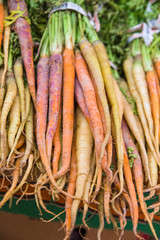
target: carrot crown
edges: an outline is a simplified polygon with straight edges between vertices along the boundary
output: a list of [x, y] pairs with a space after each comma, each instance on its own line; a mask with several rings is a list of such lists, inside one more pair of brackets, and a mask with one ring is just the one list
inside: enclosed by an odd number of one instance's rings
[[144, 43], [142, 46], [142, 57], [144, 68], [146, 72], [148, 71], [152, 71], [153, 70], [152, 65], [152, 61], [150, 55], [149, 50], [145, 45]]

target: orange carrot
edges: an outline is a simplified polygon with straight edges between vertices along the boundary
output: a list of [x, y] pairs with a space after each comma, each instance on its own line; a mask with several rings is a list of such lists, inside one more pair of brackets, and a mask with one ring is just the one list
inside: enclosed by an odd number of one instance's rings
[[[80, 52], [77, 49], [75, 57], [76, 65], [76, 72], [80, 83], [83, 90], [85, 99], [92, 125], [93, 129], [93, 133], [95, 141], [96, 153], [97, 165], [99, 169], [101, 163], [102, 168], [105, 172], [107, 171], [106, 166], [107, 168], [107, 163], [106, 152], [103, 157], [102, 162], [99, 162], [101, 152], [102, 144], [104, 140], [103, 128], [100, 114], [98, 108], [96, 100], [96, 96], [95, 93], [90, 76], [88, 71], [87, 66]], [[102, 178], [100, 177], [102, 176], [98, 175], [98, 180]]]
[[157, 79], [156, 75], [152, 66], [152, 63], [149, 52], [149, 50], [143, 43], [142, 50], [143, 63], [146, 74], [146, 78], [149, 90], [151, 104], [151, 108], [154, 122], [154, 132], [156, 145], [157, 153], [159, 153], [159, 122], [160, 114], [159, 107], [160, 109], [159, 100], [159, 91], [157, 83]]
[[63, 139], [62, 160], [62, 166], [61, 168], [54, 176], [56, 179], [62, 176], [68, 171], [70, 164], [71, 148], [72, 144], [73, 130], [73, 122], [74, 102], [74, 79], [75, 75], [74, 66], [74, 54], [73, 49], [68, 49], [67, 47], [64, 51], [63, 56], [63, 70], [64, 74], [63, 79]]
[[[70, 171], [69, 182], [67, 192], [72, 195], [74, 195], [75, 190], [76, 186], [77, 170], [76, 153], [76, 147], [75, 138], [73, 141], [72, 151], [71, 166]], [[68, 197], [66, 197], [65, 205], [66, 215], [65, 225], [66, 227], [66, 238], [67, 240], [71, 232], [71, 210], [72, 202], [72, 198]]]
[[55, 134], [53, 141], [54, 148], [53, 157], [52, 163], [53, 175], [57, 173], [58, 169], [58, 165], [61, 152], [61, 146], [60, 135], [61, 119], [61, 110], [60, 108], [59, 115], [56, 131]]
[[[133, 222], [132, 220], [133, 226], [133, 231], [136, 237], [138, 235], [137, 233], [138, 217], [139, 216], [138, 209], [138, 205], [136, 195], [136, 193], [133, 181], [132, 176], [131, 168], [130, 167], [128, 158], [125, 146], [124, 144], [124, 164], [123, 166], [124, 170], [124, 174], [126, 182], [130, 196], [132, 202], [133, 212]], [[123, 122], [122, 123], [123, 125]]]

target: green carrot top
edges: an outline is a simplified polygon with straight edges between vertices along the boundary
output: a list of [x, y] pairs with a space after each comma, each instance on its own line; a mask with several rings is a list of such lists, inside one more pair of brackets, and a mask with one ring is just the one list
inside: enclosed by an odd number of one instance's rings
[[49, 26], [49, 40], [50, 52], [51, 54], [57, 52], [61, 53], [62, 49], [62, 40], [63, 42], [62, 35], [62, 14], [61, 12], [57, 12], [55, 13], [50, 17]]
[[74, 45], [74, 38], [73, 40], [74, 35], [73, 32], [74, 32], [72, 28], [71, 13], [68, 11], [67, 11], [62, 15], [63, 17], [63, 25], [64, 35], [65, 43], [65, 47], [69, 49], [73, 49]]
[[150, 71], [152, 71], [153, 70], [151, 57], [150, 56], [149, 49], [143, 42], [142, 47], [142, 51], [141, 49], [142, 53], [142, 56], [143, 64], [145, 72]]
[[141, 54], [140, 42], [140, 38], [139, 40], [138, 38], [134, 40], [132, 44], [132, 51], [131, 49], [132, 53], [132, 54], [134, 57]]
[[90, 22], [88, 18], [84, 16], [83, 15], [83, 19], [85, 23], [85, 31], [90, 42], [92, 43], [98, 40], [99, 40], [99, 38], [96, 32]]
[[47, 31], [44, 38], [41, 48], [40, 56], [42, 57], [49, 56], [49, 36], [48, 31]]

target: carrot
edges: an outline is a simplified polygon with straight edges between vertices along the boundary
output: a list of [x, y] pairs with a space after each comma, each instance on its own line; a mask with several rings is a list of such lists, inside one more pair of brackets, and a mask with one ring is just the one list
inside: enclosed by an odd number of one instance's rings
[[126, 77], [130, 91], [136, 102], [137, 106], [138, 113], [142, 124], [146, 139], [147, 142], [156, 160], [156, 161], [158, 165], [159, 160], [155, 151], [152, 141], [149, 131], [148, 127], [148, 123], [147, 123], [141, 100], [138, 92], [136, 88], [132, 72], [133, 60], [133, 59], [129, 54], [125, 60], [123, 64], [123, 67]]
[[160, 114], [159, 96], [159, 91], [157, 83], [157, 77], [152, 66], [152, 63], [151, 58], [149, 52], [149, 50], [143, 43], [142, 50], [143, 63], [146, 74], [147, 85], [148, 85], [150, 97], [151, 104], [151, 108], [154, 122], [154, 130], [155, 142], [158, 155], [159, 153], [159, 122]]
[[[76, 152], [76, 140], [74, 136], [72, 149], [71, 166], [70, 171], [69, 182], [67, 190], [68, 193], [72, 195], [75, 193], [77, 173], [77, 169]], [[66, 197], [65, 203], [66, 217], [65, 223], [66, 231], [66, 237], [65, 237], [67, 240], [71, 233], [71, 224], [72, 220], [71, 218], [71, 214], [72, 198]]]
[[[137, 200], [136, 193], [133, 181], [132, 176], [131, 168], [130, 167], [128, 158], [126, 150], [125, 145], [124, 146], [124, 174], [126, 182], [128, 189], [132, 204], [133, 210], [133, 222], [132, 220], [133, 226], [133, 231], [136, 237], [138, 235], [137, 233], [138, 217], [139, 217], [138, 206]], [[122, 124], [123, 126], [123, 121]]]
[[10, 124], [9, 122], [8, 135], [8, 142], [10, 149], [12, 148], [16, 134], [17, 133], [20, 122], [20, 102], [19, 95], [17, 95], [14, 100], [13, 104], [10, 111], [9, 118]]
[[[106, 171], [106, 176], [104, 178], [104, 211], [107, 223], [110, 224], [110, 218], [109, 220], [110, 212], [110, 205], [109, 207], [110, 201], [111, 190], [110, 181], [111, 181], [113, 177], [112, 178], [112, 174], [111, 169], [109, 173], [109, 174]], [[112, 160], [112, 139], [111, 134], [109, 140], [109, 141], [107, 145], [107, 165], [109, 169], [110, 169]], [[108, 176], [110, 174], [111, 178], [109, 181]]]
[[130, 135], [129, 130], [125, 122], [123, 120], [122, 124], [122, 128], [123, 136], [126, 147], [126, 148], [131, 147], [133, 150], [133, 154], [134, 154], [138, 157], [134, 159], [133, 168], [133, 173], [134, 175], [137, 192], [141, 209], [148, 223], [155, 238], [156, 239], [158, 239], [156, 233], [154, 229], [151, 221], [148, 214], [144, 200], [143, 191], [143, 174], [141, 160], [139, 155], [137, 151], [133, 141]]
[[[75, 197], [79, 199], [83, 197], [84, 192], [84, 188], [86, 183], [89, 172], [90, 164], [90, 160], [92, 151], [93, 143], [93, 139], [91, 131], [87, 122], [85, 118], [79, 108], [77, 108], [76, 115], [77, 122], [76, 137], [76, 149], [77, 169], [77, 175], [76, 188]], [[77, 212], [80, 201], [81, 200], [76, 200], [74, 199], [72, 204], [71, 213], [71, 218], [72, 220], [71, 227], [73, 230], [73, 228], [75, 224]]]
[[49, 62], [50, 66], [49, 86], [49, 119], [46, 136], [46, 141], [47, 151], [49, 162], [51, 157], [52, 144], [54, 135], [56, 130], [58, 119], [59, 112], [61, 99], [61, 95], [62, 77], [62, 57], [60, 53], [53, 53], [50, 58]]
[[69, 13], [67, 13], [63, 15], [64, 21], [63, 20], [64, 25], [65, 41], [65, 48], [63, 54], [63, 107], [63, 139], [62, 160], [62, 166], [60, 170], [54, 175], [55, 180], [56, 179], [62, 176], [68, 171], [70, 164], [71, 152], [73, 133], [73, 125], [74, 103], [74, 81], [75, 75], [74, 62], [74, 58], [73, 45], [72, 36], [71, 21]]
[[91, 129], [92, 133], [93, 133], [92, 125], [91, 120], [89, 114], [89, 113], [85, 100], [83, 90], [81, 86], [77, 77], [76, 76], [75, 83], [75, 97], [79, 107], [80, 108], [88, 123]]
[[[136, 87], [139, 93], [143, 106], [146, 118], [147, 119], [150, 132], [151, 137], [154, 142], [153, 132], [154, 128], [152, 115], [151, 112], [151, 107], [150, 103], [148, 90], [146, 81], [145, 76], [145, 74], [142, 63], [142, 58], [141, 53], [139, 47], [140, 49], [139, 43], [139, 39], [136, 39], [134, 43], [138, 45], [136, 46], [135, 47], [135, 54], [134, 52], [135, 57], [133, 65], [133, 70], [132, 68], [133, 73], [133, 77], [135, 82]], [[133, 43], [133, 47], [134, 49], [134, 45]]]
[[[90, 71], [93, 79], [94, 79], [97, 90], [98, 95], [102, 106], [104, 115], [105, 116], [106, 130], [107, 128], [103, 144], [102, 146], [101, 157], [102, 158], [104, 153], [105, 147], [108, 142], [111, 130], [111, 123], [109, 109], [107, 98], [105, 92], [105, 86], [99, 62], [98, 61], [96, 54], [92, 46], [88, 41], [88, 40], [83, 37], [81, 37], [79, 43], [80, 48], [83, 55], [86, 61]], [[91, 30], [91, 32], [87, 33], [89, 37], [90, 42], [94, 42], [91, 40], [95, 39], [94, 40], [98, 38], [97, 35], [94, 30], [92, 31], [93, 28], [90, 23], [88, 19], [89, 18], [84, 17], [85, 27], [85, 32], [87, 29]]]
[[20, 104], [21, 114], [21, 118], [22, 122], [25, 121], [26, 121], [26, 111], [25, 106], [26, 108], [25, 103], [25, 93], [23, 79], [23, 68], [22, 59], [20, 56], [16, 61], [14, 65], [14, 72], [17, 85], [20, 98]]
[[97, 40], [98, 41], [94, 41], [93, 46], [96, 53], [101, 69], [104, 81], [107, 94], [109, 101], [111, 105], [114, 123], [115, 123], [116, 135], [116, 145], [117, 151], [118, 165], [118, 169], [120, 181], [121, 186], [120, 191], [118, 195], [121, 194], [123, 187], [123, 149], [122, 138], [121, 127], [120, 112], [116, 96], [114, 85], [113, 81], [110, 67], [107, 54], [104, 46], [101, 41]]
[[21, 160], [21, 166], [25, 166], [27, 160], [30, 155], [33, 148], [34, 143], [33, 138], [34, 140], [33, 132], [34, 134], [33, 123], [33, 106], [32, 101], [30, 107], [30, 112], [27, 120], [25, 126], [26, 142], [26, 147], [24, 155], [22, 159]]
[[[76, 51], [75, 57], [76, 67], [76, 71], [78, 78], [83, 90], [85, 99], [91, 122], [93, 129], [93, 134], [95, 142], [96, 156], [98, 169], [100, 167], [99, 165], [101, 164], [103, 170], [106, 172], [106, 169], [105, 169], [107, 165], [105, 167], [105, 162], [107, 162], [106, 155], [106, 153], [104, 153], [104, 155], [102, 159], [102, 162], [99, 162], [100, 157], [101, 153], [102, 144], [104, 140], [103, 133], [103, 127], [100, 114], [97, 106], [95, 93], [90, 77], [87, 68], [87, 66], [82, 56], [79, 51]], [[97, 191], [96, 189], [95, 192]]]
[[48, 66], [49, 59], [47, 55], [48, 49], [48, 39], [46, 43], [45, 41], [44, 47], [42, 49], [42, 55], [39, 61], [37, 68], [37, 97], [36, 101], [37, 101], [36, 107], [37, 113], [36, 127], [37, 127], [36, 131], [36, 135], [37, 143], [42, 163], [45, 169], [49, 179], [52, 185], [56, 187], [59, 191], [65, 195], [73, 198], [73, 196], [72, 196], [61, 189], [60, 188], [57, 184], [53, 176], [51, 168], [48, 160], [47, 153], [45, 137], [46, 127], [47, 117], [48, 97], [48, 84], [49, 64]]
[[58, 120], [57, 126], [55, 134], [53, 141], [54, 148], [53, 157], [52, 163], [53, 175], [57, 173], [58, 169], [58, 165], [60, 157], [61, 151], [61, 145], [60, 136], [61, 120], [61, 108], [60, 108]]
[[108, 142], [111, 129], [110, 121], [109, 110], [108, 104], [105, 92], [104, 83], [100, 67], [97, 57], [94, 50], [92, 46], [88, 41], [87, 39], [83, 38], [82, 38], [79, 43], [80, 48], [83, 55], [85, 59], [94, 80], [96, 84], [98, 95], [103, 108], [105, 119], [107, 131], [102, 147], [100, 160], [101, 160], [104, 154], [105, 147]]
[[49, 61], [50, 68], [49, 77], [49, 117], [47, 130], [46, 137], [46, 141], [47, 153], [49, 162], [50, 162], [52, 150], [52, 145], [54, 136], [56, 131], [60, 106], [61, 98], [62, 78], [62, 54], [61, 56], [62, 48], [61, 31], [60, 26], [61, 28], [61, 22], [58, 17], [58, 13], [55, 13], [52, 17], [50, 24], [52, 26], [48, 26], [52, 29], [56, 29], [54, 30], [59, 32], [50, 31], [51, 38], [50, 41], [50, 47], [51, 55]]
[[124, 105], [123, 96], [121, 92], [115, 79], [113, 77], [113, 82], [115, 90], [115, 92], [117, 100], [119, 107], [120, 120], [121, 122], [123, 117], [124, 111]]
[[[35, 107], [36, 105], [36, 95], [35, 80], [35, 76], [33, 58], [33, 43], [31, 33], [31, 29], [29, 24], [25, 18], [21, 17], [19, 17], [15, 22], [15, 30], [17, 33], [19, 39], [21, 50], [23, 60], [25, 68], [30, 91], [34, 104]], [[18, 0], [20, 1], [12, 0], [8, 0], [8, 4], [10, 12], [13, 11], [19, 10], [25, 13], [22, 14], [26, 17], [28, 17], [28, 13], [27, 8], [25, 1], [26, 0]]]
[[4, 26], [3, 23], [5, 15], [5, 10], [4, 9], [2, 0], [0, 2], [0, 49], [1, 51], [2, 38], [3, 34], [3, 30]]
[[6, 157], [5, 151], [7, 139], [6, 129], [6, 125], [7, 117], [8, 115], [15, 98], [17, 93], [17, 87], [15, 82], [14, 75], [12, 69], [12, 59], [11, 52], [10, 50], [9, 66], [8, 64], [9, 69], [7, 73], [7, 91], [5, 99], [2, 110], [1, 115], [1, 142], [2, 158], [2, 162], [4, 162]]
[[[18, 154], [17, 150], [16, 152], [16, 147], [18, 143], [20, 137], [23, 131], [25, 126], [26, 120], [22, 122], [21, 123], [17, 132], [17, 134], [15, 138], [14, 143], [10, 151], [9, 155], [7, 159], [7, 165], [9, 164], [11, 157], [14, 151], [15, 152]], [[26, 107], [26, 116], [27, 118], [30, 110], [30, 93], [28, 88], [26, 85], [25, 92], [25, 99], [26, 105], [25, 103]]]

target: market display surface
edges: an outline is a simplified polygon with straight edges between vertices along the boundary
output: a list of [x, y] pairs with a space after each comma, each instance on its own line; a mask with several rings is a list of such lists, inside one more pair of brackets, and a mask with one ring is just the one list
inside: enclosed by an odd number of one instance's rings
[[[75, 226], [77, 218], [87, 228], [92, 225], [88, 220], [89, 208], [92, 213], [96, 212], [95, 220], [99, 225], [97, 232], [97, 239], [101, 239], [101, 233], [107, 224], [113, 228], [119, 239], [122, 239], [128, 221], [132, 221], [132, 228], [135, 235], [138, 239], [142, 239], [138, 233], [138, 224], [142, 219], [146, 221], [147, 226], [156, 240], [160, 234], [152, 220], [159, 220], [160, 194], [160, 180], [159, 176], [160, 156], [159, 148], [160, 144], [160, 27], [160, 4], [155, 1], [141, 1], [134, 6], [134, 1], [127, 2], [123, 0], [106, 2], [101, 0], [100, 5], [94, 1], [84, 1], [76, 0], [72, 2], [42, 1], [8, 0], [0, 3], [0, 158], [1, 184], [0, 188], [3, 195], [0, 201], [0, 208], [8, 210], [6, 203], [12, 204], [12, 196], [19, 196], [17, 203], [21, 204], [22, 198], [35, 198], [35, 203], [43, 221], [45, 217], [45, 211], [52, 220], [59, 219], [65, 232], [65, 239], [69, 239], [71, 233]], [[46, 205], [45, 201], [50, 201], [61, 203], [64, 208], [57, 212], [56, 208]], [[78, 212], [81, 206], [83, 213], [79, 216]], [[117, 25], [119, 15], [123, 16]], [[111, 40], [107, 41], [110, 30]], [[93, 18], [91, 13], [87, 13], [90, 9], [93, 14]], [[105, 23], [107, 30], [103, 31]], [[131, 15], [126, 16], [130, 10]]]

